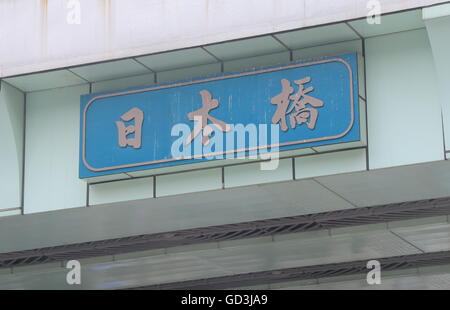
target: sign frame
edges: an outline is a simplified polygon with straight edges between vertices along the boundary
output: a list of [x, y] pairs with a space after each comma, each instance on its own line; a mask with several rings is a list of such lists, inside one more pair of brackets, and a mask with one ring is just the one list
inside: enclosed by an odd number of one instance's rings
[[[335, 62], [342, 64], [348, 69], [349, 91], [349, 99], [350, 123], [344, 131], [337, 135], [328, 136], [310, 139], [304, 139], [281, 143], [274, 145], [258, 146], [258, 150], [279, 147], [292, 146], [315, 142], [334, 140], [344, 137], [355, 125], [355, 121], [357, 121], [358, 133], [358, 138], [361, 139], [361, 126], [359, 116], [359, 98], [358, 100], [359, 85], [357, 59], [357, 53], [350, 53], [341, 56], [325, 57], [315, 59], [292, 62], [287, 64], [273, 66], [235, 73], [228, 73], [207, 77], [203, 77], [194, 79], [154, 85], [98, 94], [92, 94], [81, 96], [80, 139], [80, 178], [89, 178], [101, 175], [115, 174], [125, 172], [117, 170], [143, 167], [158, 164], [166, 164], [183, 160], [195, 159], [199, 157], [194, 154], [189, 158], [173, 158], [157, 160], [97, 168], [92, 166], [88, 161], [86, 157], [86, 120], [89, 109], [97, 100], [119, 96], [123, 96], [153, 91], [216, 81], [225, 80], [284, 70], [304, 67]], [[87, 176], [81, 172], [81, 165], [95, 174]], [[251, 151], [251, 148], [232, 150], [234, 153]], [[162, 167], [154, 167], [156, 168], [135, 169], [131, 171], [149, 170]], [[353, 61], [351, 64], [343, 58], [350, 56]], [[167, 166], [183, 165], [184, 163]], [[203, 154], [204, 157], [213, 154]], [[343, 142], [354, 142], [359, 140], [357, 140]], [[230, 151], [224, 151], [223, 154], [225, 154]], [[86, 101], [86, 96], [90, 97]], [[331, 145], [334, 143], [324, 144]]]

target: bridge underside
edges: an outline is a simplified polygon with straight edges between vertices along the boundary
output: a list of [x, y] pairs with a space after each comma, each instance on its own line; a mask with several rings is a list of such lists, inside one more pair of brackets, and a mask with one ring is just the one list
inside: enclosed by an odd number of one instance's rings
[[[442, 168], [446, 161], [419, 165], [323, 177], [308, 181], [323, 185], [320, 190], [305, 186], [307, 181], [292, 181], [160, 198], [113, 204], [92, 208], [81, 208], [3, 219], [0, 226], [4, 237], [6, 231], [11, 231], [15, 242], [1, 242], [3, 248], [0, 255], [0, 288], [60, 288], [65, 286], [65, 263], [72, 259], [80, 260], [82, 268], [82, 288], [98, 289], [147, 288], [153, 289], [216, 288], [366, 288], [367, 260], [378, 259], [382, 267], [382, 288], [449, 288], [450, 267], [450, 196], [449, 189], [429, 182], [432, 176], [442, 181], [449, 177]], [[162, 230], [157, 226], [148, 225], [149, 219], [155, 217], [164, 218], [163, 207], [176, 201], [184, 200], [201, 209], [216, 201], [217, 206], [203, 217], [215, 218], [216, 225], [203, 226], [194, 221], [171, 222], [168, 214], [165, 227], [180, 228]], [[20, 230], [34, 231], [40, 230], [40, 234], [26, 239], [16, 232]], [[351, 185], [364, 181], [365, 191], [350, 191]], [[372, 206], [360, 206], [357, 197], [363, 197]], [[338, 200], [333, 201], [322, 192], [325, 188]], [[353, 206], [343, 209], [340, 200], [348, 201]], [[321, 206], [322, 212], [309, 212], [314, 205]], [[242, 214], [242, 208], [246, 207], [252, 201], [248, 214]], [[240, 216], [231, 220], [228, 214], [241, 212]], [[257, 198], [263, 192], [272, 197], [265, 199]], [[42, 245], [30, 250], [30, 243]], [[418, 200], [407, 199], [419, 196], [426, 198]], [[79, 229], [81, 221], [85, 223], [83, 231]], [[374, 204], [377, 200], [386, 203]], [[182, 206], [190, 209], [189, 203]], [[288, 196], [292, 204], [286, 202]], [[425, 186], [417, 187], [418, 182]]]

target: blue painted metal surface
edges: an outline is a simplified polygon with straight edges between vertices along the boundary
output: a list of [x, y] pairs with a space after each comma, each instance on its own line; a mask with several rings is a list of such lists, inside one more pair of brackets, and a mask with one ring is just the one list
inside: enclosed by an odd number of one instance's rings
[[[259, 142], [257, 152], [262, 153], [278, 147], [280, 151], [360, 140], [360, 126], [358, 102], [357, 54], [347, 54], [341, 56], [321, 58], [232, 74], [224, 74], [186, 81], [129, 89], [122, 91], [85, 95], [81, 96], [80, 127], [80, 159], [79, 174], [81, 179], [102, 175], [156, 168], [217, 159], [218, 156], [202, 156], [207, 148], [216, 155], [223, 154], [234, 155], [239, 147], [236, 142], [227, 144], [226, 135], [233, 134], [232, 125], [264, 124], [277, 126], [279, 141], [274, 140], [275, 133], [267, 129], [268, 140], [266, 144]], [[199, 129], [205, 129], [194, 116], [203, 112], [204, 116], [213, 117], [205, 122], [218, 134], [223, 133], [223, 147], [218, 147], [215, 139], [203, 130], [190, 142], [190, 135], [185, 132], [172, 131], [177, 124], [184, 124], [183, 128], [193, 130], [197, 125]], [[173, 155], [174, 142], [186, 155], [184, 159]], [[247, 136], [246, 145], [251, 144]], [[232, 127], [222, 127], [225, 123]]]

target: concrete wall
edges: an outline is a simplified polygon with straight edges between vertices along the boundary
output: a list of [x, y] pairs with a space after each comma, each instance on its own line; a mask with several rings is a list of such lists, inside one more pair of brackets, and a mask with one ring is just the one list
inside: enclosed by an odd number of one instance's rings
[[[23, 146], [24, 114], [24, 94], [17, 89], [1, 81], [0, 98], [0, 211], [21, 207], [22, 172]], [[0, 212], [0, 215], [5, 215], [20, 214], [20, 210], [12, 210], [8, 211]]]
[[438, 93], [437, 79], [434, 67], [433, 57], [426, 30], [419, 30], [402, 32], [394, 34], [370, 38], [366, 42], [368, 118], [369, 165], [371, 169], [390, 167], [444, 159], [444, 152], [441, 109]]
[[[358, 18], [368, 16], [367, 0], [249, 0], [245, 1], [239, 0], [112, 0], [2, 0], [0, 4], [0, 46], [7, 46], [0, 50], [0, 77], [32, 72], [73, 65], [171, 50], [234, 39]], [[390, 12], [445, 2], [441, 0], [379, 0], [382, 13]], [[79, 22], [74, 16], [79, 9]]]
[[26, 151], [25, 160], [26, 164], [25, 175], [25, 213], [29, 213], [84, 206], [86, 205], [86, 183], [78, 178], [79, 136], [79, 111], [80, 107], [79, 96], [89, 92], [89, 86], [82, 86], [70, 87], [38, 92], [27, 93], [26, 126]]
[[[100, 205], [115, 202], [158, 197], [241, 186], [290, 180], [294, 179], [293, 170], [297, 171], [295, 178], [300, 179], [320, 175], [366, 170], [366, 157], [364, 149], [346, 152], [341, 152], [320, 156], [303, 157], [293, 161], [289, 159], [281, 160], [278, 169], [271, 171], [261, 171], [258, 163], [251, 163], [224, 168], [224, 181], [222, 185], [222, 172], [220, 168], [158, 176], [154, 185], [153, 177], [89, 185], [89, 199], [87, 195], [87, 184], [78, 178], [79, 95], [89, 92], [89, 85], [84, 85], [31, 92], [27, 93], [27, 105], [25, 195], [25, 214], [69, 208]], [[337, 54], [354, 51], [362, 52], [361, 41], [350, 41], [337, 44], [331, 44], [316, 48], [295, 50], [292, 55], [297, 59]], [[224, 62], [224, 71], [233, 71], [247, 69], [253, 67], [289, 62], [289, 53], [274, 54]], [[221, 67], [218, 63], [157, 73], [159, 82], [172, 81], [190, 77], [220, 73]], [[92, 83], [92, 92], [105, 91], [146, 84], [154, 79], [151, 75], [138, 76]], [[361, 101], [361, 116], [364, 120], [365, 102]], [[314, 152], [308, 150], [305, 154]], [[362, 128], [366, 128], [363, 121]]]
[[442, 109], [443, 124], [442, 125], [444, 129], [445, 147], [447, 154], [447, 158], [450, 158], [450, 87], [449, 89], [450, 81], [450, 41], [448, 40], [450, 25], [450, 4], [440, 6], [423, 10], [423, 15], [431, 45], [433, 54], [435, 67], [438, 79], [439, 99]]
[[[365, 128], [365, 113], [367, 108], [368, 133], [363, 129], [363, 140], [368, 146], [368, 152], [363, 148], [316, 155], [311, 150], [294, 159], [281, 159], [278, 169], [271, 171], [261, 171], [257, 163], [248, 163], [224, 168], [222, 181], [222, 169], [214, 167], [206, 170], [180, 173], [153, 177], [88, 185], [78, 177], [79, 131], [79, 96], [89, 92], [89, 84], [26, 93], [26, 117], [24, 214], [79, 207], [100, 205], [114, 202], [136, 200], [187, 193], [298, 179], [302, 179], [374, 169], [440, 160], [444, 159], [444, 139], [442, 125], [441, 103], [438, 93], [438, 76], [435, 69], [435, 59], [426, 28], [385, 35], [374, 36], [365, 40], [365, 50], [361, 40], [352, 40], [294, 50], [291, 55], [296, 59], [333, 55], [355, 51], [359, 53], [360, 103], [362, 128]], [[23, 122], [23, 94], [14, 88], [5, 86], [0, 93], [0, 108], [8, 112], [0, 114], [6, 137], [0, 136], [0, 141], [9, 147], [1, 155], [8, 159], [0, 161], [3, 166], [0, 182], [9, 188], [5, 195], [5, 208], [20, 206], [21, 188], [21, 165]], [[224, 72], [237, 71], [257, 66], [289, 62], [289, 52], [282, 52], [273, 54], [223, 62]], [[221, 71], [221, 64], [216, 63], [158, 72], [158, 83], [204, 75], [215, 74]], [[112, 90], [148, 84], [154, 79], [153, 73], [112, 80], [94, 82], [91, 86], [93, 92]], [[320, 148], [321, 152], [332, 150], [333, 146]], [[364, 75], [367, 83], [367, 99], [366, 97]], [[0, 216], [11, 214], [6, 212], [0, 212]]]

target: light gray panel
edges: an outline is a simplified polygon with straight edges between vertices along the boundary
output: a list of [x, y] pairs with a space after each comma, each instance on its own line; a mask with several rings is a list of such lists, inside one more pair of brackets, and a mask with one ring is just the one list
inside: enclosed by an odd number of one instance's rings
[[433, 19], [442, 17], [446, 17], [450, 16], [450, 4], [446, 3], [445, 4], [437, 5], [429, 7], [422, 9], [422, 18], [425, 22], [430, 19]]
[[56, 71], [52, 71], [48, 72], [31, 74], [22, 76], [7, 78], [4, 80], [7, 82], [25, 92], [28, 92], [41, 90], [57, 88], [83, 84], [88, 82], [86, 81], [67, 70], [60, 70]]
[[[243, 165], [238, 165], [229, 167], [225, 167], [225, 187], [232, 187], [255, 184], [283, 181], [289, 180], [293, 178], [292, 173], [292, 159], [285, 159], [283, 160], [278, 160], [278, 168], [271, 170], [261, 170], [261, 163], [255, 163]], [[274, 163], [275, 168], [276, 163]]]
[[92, 92], [100, 92], [118, 90], [122, 90], [127, 88], [148, 85], [153, 84], [155, 77], [153, 73], [149, 73], [151, 74], [147, 74], [122, 78], [118, 79], [96, 82], [92, 84]]
[[306, 156], [300, 157], [295, 159], [295, 171], [297, 179], [314, 177], [342, 173], [366, 170], [366, 153], [364, 149], [344, 151]]
[[214, 168], [220, 167], [221, 165], [232, 164], [242, 162], [249, 161], [249, 159], [244, 159], [240, 160], [236, 159], [225, 159], [223, 160], [215, 160], [200, 162], [195, 162], [191, 164], [185, 164], [159, 168], [155, 168], [146, 170], [130, 172], [127, 172], [128, 175], [135, 177], [147, 176], [152, 175], [160, 175], [174, 173], [180, 173], [184, 171], [188, 171], [197, 169]]
[[21, 215], [21, 210], [19, 209], [15, 210], [5, 211], [0, 210], [0, 217], [4, 217], [17, 215]]
[[293, 59], [305, 59], [317, 57], [332, 56], [349, 53], [357, 52], [362, 55], [362, 40], [354, 40], [350, 41], [328, 44], [322, 46], [302, 48], [303, 49], [297, 49], [293, 51]]
[[417, 10], [394, 14], [386, 15], [381, 15], [379, 24], [372, 24], [368, 23], [366, 19], [362, 19], [355, 21], [349, 22], [350, 25], [355, 28], [356, 31], [364, 37], [369, 37], [392, 33], [415, 29], [421, 28], [425, 27], [424, 23], [422, 19], [422, 10]]
[[[354, 207], [349, 203], [328, 190], [318, 183], [312, 180], [298, 180], [293, 182], [282, 182], [274, 184], [266, 184], [259, 185], [259, 188], [277, 202], [272, 206], [283, 206], [283, 208], [292, 210], [292, 213], [296, 212], [298, 215], [316, 213], [334, 210], [340, 210]], [[274, 217], [277, 212], [274, 212]]]
[[220, 73], [221, 69], [221, 65], [218, 63], [211, 64], [201, 65], [194, 67], [186, 68], [160, 72], [157, 73], [157, 82], [160, 83], [176, 81], [196, 78], [199, 77], [204, 77]]
[[[425, 30], [418, 30], [367, 39], [366, 45], [368, 120], [369, 166], [373, 169], [418, 163], [444, 159], [443, 134], [442, 128], [441, 107], [438, 96], [436, 76], [431, 50]], [[421, 73], [411, 79], [411, 72]]]
[[89, 189], [89, 205], [103, 204], [122, 201], [144, 199], [153, 197], [153, 178], [138, 178], [140, 179], [135, 179], [120, 181], [103, 183], [99, 184], [91, 185]]
[[[79, 144], [80, 114], [80, 95], [88, 93], [88, 86], [77, 86], [37, 92], [32, 93], [27, 95], [26, 118], [26, 144], [25, 189], [25, 202], [24, 213], [42, 212], [84, 206], [86, 202], [86, 183], [78, 178]], [[27, 236], [32, 239], [38, 236]]]
[[131, 59], [126, 59], [124, 60], [114, 61], [71, 68], [70, 70], [75, 73], [87, 80], [91, 82], [96, 82], [98, 81], [116, 79], [131, 76], [138, 75], [147, 74], [151, 72], [146, 68], [142, 65]]
[[279, 39], [291, 49], [297, 49], [333, 43], [345, 41], [355, 40], [359, 39], [358, 35], [344, 23], [332, 25], [288, 32], [275, 35]]
[[185, 49], [177, 51], [162, 53], [146, 56], [136, 58], [137, 60], [153, 70], [158, 72], [172, 70], [180, 68], [197, 66], [199, 65], [212, 63], [217, 61], [214, 57], [207, 52], [201, 48], [195, 48], [191, 49]]
[[427, 252], [431, 252], [446, 251], [450, 250], [450, 226], [447, 222], [446, 224], [433, 224], [402, 228], [393, 229], [393, 231], [409, 242], [421, 249]]
[[[0, 209], [8, 209], [20, 207], [21, 205], [23, 161], [23, 134], [25, 121], [24, 116], [24, 94], [17, 89], [1, 81], [0, 90]], [[6, 213], [0, 213], [0, 217]]]
[[221, 168], [217, 169], [210, 169], [166, 175], [158, 176], [156, 179], [156, 193], [157, 197], [202, 191], [214, 190], [215, 189], [220, 189], [222, 186]]
[[[448, 86], [450, 83], [450, 42], [448, 39], [450, 27], [450, 4], [443, 6], [439, 6], [434, 8], [424, 9], [424, 15], [436, 14], [448, 14], [448, 16], [425, 20], [427, 31], [433, 54], [433, 60], [435, 65], [437, 77], [437, 82], [439, 86], [440, 93], [439, 99], [442, 109], [442, 117], [446, 151], [450, 150], [450, 89]], [[441, 10], [435, 10], [439, 8]]]
[[229, 42], [211, 45], [206, 46], [205, 49], [212, 53], [220, 59], [223, 60], [229, 60], [243, 58], [260, 55], [271, 54], [279, 52], [286, 51], [286, 49], [278, 42], [270, 36], [264, 36], [260, 37], [248, 39]]
[[332, 190], [359, 206], [365, 206], [417, 200], [450, 196], [450, 162], [446, 161], [437, 162], [418, 165], [398, 167], [387, 169], [383, 169], [332, 176], [325, 176], [317, 178], [320, 182]]
[[130, 175], [123, 173], [117, 173], [119, 174], [106, 175], [93, 177], [88, 179], [87, 181], [86, 179], [84, 180], [88, 183], [96, 183], [108, 181], [115, 181], [119, 180], [130, 179], [131, 177]]
[[239, 71], [251, 69], [270, 65], [274, 65], [288, 63], [290, 59], [289, 58], [289, 53], [287, 50], [286, 52], [282, 52], [274, 54], [253, 57], [242, 59], [235, 60], [224, 62], [224, 71], [227, 72]]

